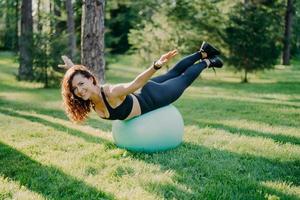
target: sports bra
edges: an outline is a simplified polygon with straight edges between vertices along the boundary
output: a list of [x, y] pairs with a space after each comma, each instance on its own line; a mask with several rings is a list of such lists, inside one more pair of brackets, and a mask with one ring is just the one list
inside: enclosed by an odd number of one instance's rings
[[109, 113], [109, 117], [103, 119], [115, 120], [117, 119], [122, 120], [126, 119], [128, 117], [132, 110], [133, 104], [133, 99], [131, 95], [126, 95], [126, 97], [125, 99], [118, 107], [114, 108], [111, 107], [106, 98], [105, 94], [103, 90], [103, 87], [100, 88], [102, 98], [103, 98], [104, 103], [107, 108], [107, 109]]

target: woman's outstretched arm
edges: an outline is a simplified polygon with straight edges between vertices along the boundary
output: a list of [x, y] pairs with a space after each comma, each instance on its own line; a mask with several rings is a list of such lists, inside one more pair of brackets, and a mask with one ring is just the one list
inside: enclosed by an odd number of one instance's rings
[[[145, 85], [146, 83], [153, 75], [157, 70], [154, 67], [154, 63], [153, 65], [138, 75], [133, 81], [126, 83], [124, 83], [113, 85], [109, 88], [109, 95], [112, 96], [116, 97], [119, 96], [124, 96], [134, 92]], [[174, 51], [170, 51], [165, 54], [162, 55], [158, 61], [156, 61], [155, 65], [161, 67], [177, 54], [179, 52], [176, 50], [172, 50]]]

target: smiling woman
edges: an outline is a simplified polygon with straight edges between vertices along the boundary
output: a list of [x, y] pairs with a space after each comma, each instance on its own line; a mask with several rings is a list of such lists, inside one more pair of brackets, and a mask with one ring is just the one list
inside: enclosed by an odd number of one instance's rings
[[[86, 119], [90, 110], [91, 104], [92, 106], [92, 101], [87, 98], [83, 99], [79, 96], [76, 93], [81, 91], [84, 86], [82, 85], [85, 85], [87, 81], [92, 79], [92, 81], [94, 85], [98, 85], [97, 81], [90, 71], [85, 67], [81, 65], [75, 65], [69, 69], [66, 73], [62, 82], [62, 94], [64, 106], [67, 114], [70, 119], [77, 122], [82, 121]], [[75, 82], [74, 86], [73, 87], [73, 82]]]
[[74, 94], [79, 97], [83, 99], [84, 100], [88, 100], [89, 98], [87, 97], [91, 96], [91, 92], [93, 81], [94, 81], [92, 76], [88, 78], [81, 74], [77, 74], [73, 77], [72, 84], [72, 89], [71, 89]]
[[[178, 53], [177, 50], [170, 51], [163, 55], [146, 70], [140, 74], [131, 82], [112, 85], [107, 84], [103, 85], [99, 85], [95, 77], [85, 66], [79, 65], [73, 65], [69, 68], [64, 77], [62, 83], [62, 95], [67, 114], [72, 121], [80, 122], [86, 119], [92, 107], [99, 116], [104, 119], [115, 120], [126, 120], [154, 110], [161, 107], [169, 105], [178, 99], [189, 85], [198, 77], [202, 70], [208, 67], [214, 67], [221, 68], [223, 64], [222, 60], [216, 56], [221, 53], [210, 44], [203, 42], [200, 48], [200, 50], [182, 59], [170, 70], [165, 74], [152, 78], [153, 74]], [[142, 91], [137, 93], [138, 88]]]

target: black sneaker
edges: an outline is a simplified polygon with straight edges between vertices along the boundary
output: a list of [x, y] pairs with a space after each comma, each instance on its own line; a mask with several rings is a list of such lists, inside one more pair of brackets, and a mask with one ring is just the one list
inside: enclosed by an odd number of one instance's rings
[[220, 54], [221, 52], [217, 49], [208, 43], [204, 41], [203, 42], [200, 48], [200, 52], [204, 52], [207, 53], [207, 58], [209, 58]]
[[213, 57], [207, 59], [211, 62], [210, 63], [208, 67], [209, 68], [222, 68], [223, 64], [223, 63], [222, 59], [217, 56], [213, 56]]
[[216, 76], [216, 72], [215, 67], [218, 68], [222, 68], [223, 64], [223, 63], [222, 59], [216, 56], [214, 56], [210, 58], [207, 59], [210, 61], [209, 67], [208, 65], [208, 68], [212, 68]]

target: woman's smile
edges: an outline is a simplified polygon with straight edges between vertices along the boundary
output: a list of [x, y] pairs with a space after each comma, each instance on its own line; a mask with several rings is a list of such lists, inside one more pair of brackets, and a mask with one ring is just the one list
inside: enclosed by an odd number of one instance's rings
[[86, 89], [82, 89], [81, 91], [77, 93], [77, 96], [85, 100], [89, 99], [87, 97], [87, 93], [88, 93]]
[[86, 90], [82, 90], [82, 91], [78, 93], [80, 97], [81, 96], [82, 97], [86, 95]]

